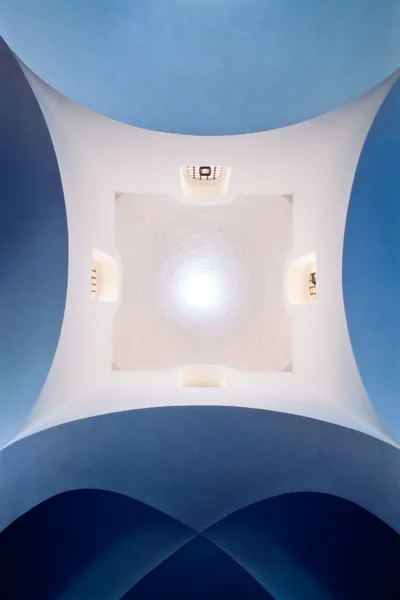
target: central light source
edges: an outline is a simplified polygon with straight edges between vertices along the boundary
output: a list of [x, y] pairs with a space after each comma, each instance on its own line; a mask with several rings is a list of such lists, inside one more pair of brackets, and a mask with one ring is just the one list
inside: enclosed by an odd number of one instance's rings
[[226, 255], [222, 247], [217, 249], [210, 244], [204, 243], [193, 252], [183, 252], [172, 257], [163, 278], [164, 284], [161, 290], [167, 302], [166, 306], [179, 321], [185, 320], [190, 321], [196, 329], [225, 324], [230, 320], [235, 311], [231, 304], [237, 293], [238, 277], [232, 261], [227, 260]]
[[201, 313], [211, 313], [220, 308], [223, 301], [223, 284], [221, 276], [217, 273], [210, 270], [192, 270], [190, 269], [183, 273], [178, 284], [177, 290], [180, 301], [184, 303], [188, 309]]

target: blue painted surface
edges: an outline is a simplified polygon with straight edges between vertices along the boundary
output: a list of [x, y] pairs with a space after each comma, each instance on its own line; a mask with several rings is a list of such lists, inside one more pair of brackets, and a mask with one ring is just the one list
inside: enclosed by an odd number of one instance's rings
[[363, 148], [353, 184], [345, 232], [343, 260], [343, 290], [348, 328], [353, 349], [362, 380], [375, 407], [388, 429], [400, 439], [400, 237], [400, 79], [393, 87], [376, 116]]
[[[195, 535], [191, 530], [172, 518], [130, 498], [101, 490], [78, 490], [51, 498], [24, 515], [0, 535], [0, 557], [4, 589], [13, 590], [12, 599], [49, 600], [87, 600], [92, 598], [98, 600], [119, 599], [143, 577], [154, 569], [157, 565], [190, 541]], [[24, 577], [19, 577], [22, 570]]]
[[249, 598], [256, 600], [274, 600], [270, 594], [244, 569], [235, 561], [213, 544], [203, 537], [197, 537], [168, 559], [131, 589], [122, 599], [127, 600], [149, 600], [155, 598], [166, 600], [173, 598], [177, 600], [202, 600], [206, 598], [210, 600], [224, 598], [235, 600], [245, 600]]
[[397, 506], [400, 493], [400, 452], [392, 446], [363, 434], [324, 422], [282, 413], [229, 407], [165, 407], [110, 414], [65, 424], [28, 437], [4, 449], [0, 456], [0, 530], [31, 508], [49, 497], [71, 489], [88, 488], [108, 490], [126, 495], [161, 511], [197, 531], [202, 531], [226, 516], [250, 504], [280, 494], [302, 491], [314, 491], [340, 496], [356, 503], [373, 513], [400, 532], [400, 514]]
[[66, 216], [63, 192], [55, 153], [45, 121], [34, 95], [14, 56], [0, 37], [0, 297], [0, 446], [15, 434], [35, 403], [44, 383], [53, 360], [60, 332], [65, 305], [67, 281], [68, 243]]
[[168, 516], [131, 498], [99, 490], [76, 490], [53, 497], [29, 511], [0, 534], [1, 587], [15, 600], [86, 600], [91, 597], [100, 600], [128, 600], [229, 598], [236, 600], [312, 600], [397, 599], [400, 593], [398, 562], [400, 558], [400, 536], [384, 523], [357, 505], [334, 496], [312, 493], [298, 493], [279, 496], [245, 507], [219, 522], [201, 535]]
[[393, 600], [400, 595], [400, 584], [397, 565], [400, 558], [400, 536], [381, 521], [355, 504], [333, 496], [305, 492], [274, 497], [249, 506], [229, 516], [208, 530], [205, 535], [226, 552], [267, 588], [274, 598], [286, 600], [344, 600], [388, 598]]
[[388, 77], [400, 65], [400, 2], [396, 0], [161, 0], [54, 0], [49, 4], [48, 0], [3, 0], [0, 6], [0, 32], [23, 62], [48, 83], [73, 100], [115, 119], [144, 128], [188, 134], [213, 135], [254, 132], [280, 127], [305, 120], [335, 108], [356, 98]]

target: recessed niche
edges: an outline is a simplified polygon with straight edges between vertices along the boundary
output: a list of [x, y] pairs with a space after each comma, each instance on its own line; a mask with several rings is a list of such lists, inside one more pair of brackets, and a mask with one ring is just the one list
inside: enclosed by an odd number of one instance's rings
[[230, 167], [216, 166], [187, 166], [180, 168], [180, 177], [183, 194], [189, 199], [196, 202], [213, 202], [221, 199], [226, 195], [231, 172]]
[[118, 298], [119, 282], [119, 278], [117, 261], [113, 258], [100, 250], [94, 249], [92, 256], [91, 290], [92, 299], [102, 302], [115, 302]]
[[225, 388], [227, 384], [226, 375], [223, 369], [217, 366], [201, 365], [191, 365], [183, 368], [178, 377], [178, 386], [182, 388]]
[[310, 253], [293, 260], [289, 265], [287, 271], [286, 283], [287, 299], [289, 303], [293, 305], [304, 304], [310, 304], [316, 301], [316, 277], [317, 277], [316, 253]]

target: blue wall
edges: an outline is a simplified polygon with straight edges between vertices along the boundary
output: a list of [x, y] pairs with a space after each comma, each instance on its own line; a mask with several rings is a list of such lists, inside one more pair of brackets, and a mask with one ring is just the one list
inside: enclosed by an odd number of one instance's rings
[[362, 380], [375, 407], [388, 429], [400, 439], [400, 80], [398, 80], [385, 100], [374, 121], [363, 148], [355, 177], [350, 200], [345, 233], [343, 259], [343, 288], [346, 314], [351, 342]]
[[355, 504], [333, 496], [306, 492], [274, 497], [246, 507], [213, 526], [205, 535], [241, 565], [267, 589], [276, 600], [341, 600], [396, 599], [400, 594], [400, 581], [398, 577], [398, 563], [400, 559], [400, 536], [381, 521]]
[[78, 490], [58, 495], [42, 503], [21, 517], [0, 534], [1, 588], [3, 595], [18, 600], [116, 600], [191, 599], [196, 600], [229, 598], [235, 600], [356, 600], [398, 599], [400, 593], [398, 563], [400, 559], [400, 537], [384, 523], [355, 504], [333, 496], [313, 493], [298, 493], [279, 496], [245, 507], [222, 520], [201, 535], [168, 516], [131, 498], [99, 490]]
[[49, 5], [49, 0], [2, 0], [0, 7], [0, 32], [22, 61], [48, 83], [73, 100], [115, 119], [141, 127], [177, 133], [212, 135], [243, 133], [272, 129], [308, 119], [353, 100], [385, 79], [397, 69], [400, 63], [400, 0], [153, 0], [56, 0]]
[[68, 252], [67, 226], [63, 192], [56, 157], [44, 118], [31, 89], [14, 56], [0, 38], [0, 293], [0, 445], [8, 440], [17, 430], [33, 406], [45, 381], [55, 353], [63, 317], [66, 296]]
[[[74, 600], [103, 600], [119, 599], [141, 578], [194, 537], [193, 531], [166, 515], [130, 498], [109, 492], [94, 490], [80, 490], [62, 494], [44, 502], [27, 513], [0, 534], [0, 557], [2, 573], [3, 590], [8, 589], [13, 600], [54, 600], [58, 598]], [[25, 577], [19, 577], [22, 571]]]
[[313, 491], [332, 494], [351, 500], [378, 516], [400, 532], [400, 514], [397, 506], [400, 493], [400, 452], [394, 447], [364, 434], [320, 421], [283, 413], [227, 407], [167, 407], [114, 413], [72, 422], [32, 435], [4, 449], [1, 454], [0, 487], [0, 530], [31, 508], [49, 497], [71, 489], [88, 488], [109, 490], [134, 498], [165, 513], [197, 531], [202, 531], [217, 521], [245, 506], [272, 496], [299, 491]]

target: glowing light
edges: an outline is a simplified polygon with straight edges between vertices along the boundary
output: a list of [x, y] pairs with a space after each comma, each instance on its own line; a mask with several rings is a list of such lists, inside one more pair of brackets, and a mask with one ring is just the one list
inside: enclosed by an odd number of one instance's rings
[[216, 272], [208, 270], [194, 270], [188, 269], [181, 275], [177, 288], [178, 299], [185, 304], [188, 309], [201, 313], [208, 313], [213, 312], [219, 308], [223, 301], [223, 282], [220, 275]]

